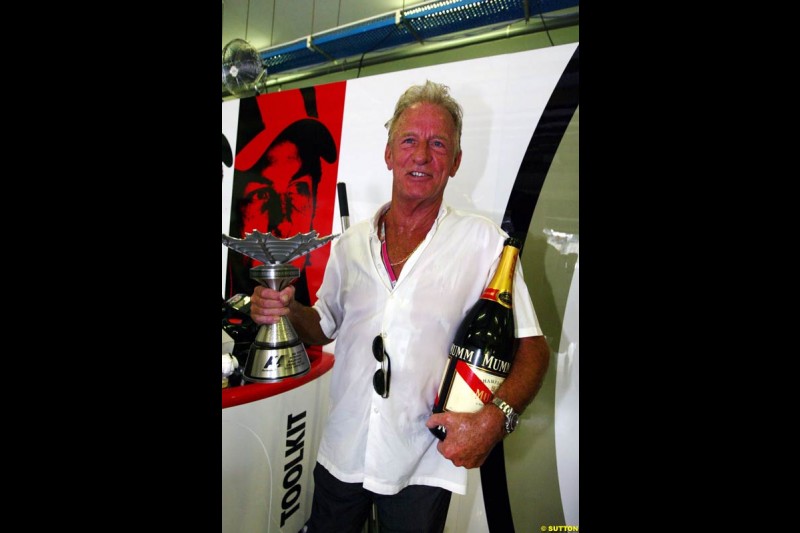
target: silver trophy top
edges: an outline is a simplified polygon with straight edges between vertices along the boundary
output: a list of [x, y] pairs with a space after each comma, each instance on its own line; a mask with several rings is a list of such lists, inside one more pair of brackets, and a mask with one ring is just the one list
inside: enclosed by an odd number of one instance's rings
[[239, 239], [222, 234], [222, 241], [224, 245], [246, 256], [266, 264], [274, 265], [288, 263], [326, 244], [339, 235], [331, 235], [321, 238], [317, 238], [318, 233], [314, 230], [307, 233], [300, 233], [290, 238], [280, 238], [268, 233], [264, 234], [254, 229], [252, 233], [246, 233], [244, 239]]

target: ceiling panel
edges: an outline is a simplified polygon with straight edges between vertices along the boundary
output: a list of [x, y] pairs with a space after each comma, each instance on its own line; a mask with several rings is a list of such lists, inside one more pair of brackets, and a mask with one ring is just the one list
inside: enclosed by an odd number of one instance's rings
[[223, 47], [235, 38], [247, 40], [257, 51], [267, 72], [252, 90], [264, 90], [270, 82], [270, 76], [295, 73], [326, 65], [341, 65], [348, 61], [358, 59], [359, 69], [366, 55], [422, 44], [426, 46], [466, 41], [495, 34], [509, 36], [512, 29], [530, 32], [577, 25], [579, 0], [509, 0], [429, 0], [413, 2], [388, 0], [248, 0], [229, 0], [225, 0], [223, 7]]
[[[431, 0], [414, 1], [410, 0], [222, 0], [222, 38], [221, 47], [236, 38], [245, 39], [258, 50], [290, 42], [294, 40], [364, 19], [426, 3]], [[275, 20], [273, 25], [273, 12]]]
[[399, 10], [405, 9], [411, 6], [418, 5], [431, 0], [415, 1], [391, 0], [341, 0], [341, 12], [339, 25], [343, 25], [358, 21], [378, 15], [384, 14]]

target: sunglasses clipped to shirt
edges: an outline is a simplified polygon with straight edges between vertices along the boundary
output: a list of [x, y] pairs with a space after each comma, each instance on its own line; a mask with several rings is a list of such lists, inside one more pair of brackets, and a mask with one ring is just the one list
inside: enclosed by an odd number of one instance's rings
[[389, 391], [391, 368], [389, 354], [385, 351], [382, 338], [379, 334], [373, 341], [372, 346], [372, 351], [375, 359], [381, 363], [381, 368], [376, 371], [373, 377], [373, 385], [375, 392], [385, 398], [389, 396]]

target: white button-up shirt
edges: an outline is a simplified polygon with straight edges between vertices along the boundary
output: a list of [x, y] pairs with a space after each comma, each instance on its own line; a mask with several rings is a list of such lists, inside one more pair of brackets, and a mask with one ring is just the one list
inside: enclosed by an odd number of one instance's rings
[[[343, 482], [362, 482], [365, 489], [382, 494], [394, 494], [410, 484], [438, 486], [459, 494], [466, 494], [467, 470], [456, 466], [437, 451], [438, 441], [424, 424], [431, 413], [456, 329], [494, 274], [507, 235], [496, 223], [482, 216], [459, 211], [443, 205], [428, 235], [406, 263], [393, 288], [381, 257], [377, 224], [380, 214], [389, 207], [386, 203], [371, 220], [353, 225], [334, 242], [315, 306], [320, 315], [323, 333], [335, 340], [335, 361], [331, 378], [329, 412], [316, 460]], [[542, 335], [518, 260], [513, 289], [513, 305], [516, 337]], [[384, 399], [373, 390], [373, 375], [381, 366], [371, 352], [375, 336], [382, 334], [391, 369], [389, 396]]]

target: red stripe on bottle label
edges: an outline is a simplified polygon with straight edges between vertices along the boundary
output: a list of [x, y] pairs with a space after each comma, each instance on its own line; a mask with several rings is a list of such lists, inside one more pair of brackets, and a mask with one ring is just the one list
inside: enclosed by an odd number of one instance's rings
[[469, 387], [481, 401], [485, 404], [490, 402], [493, 396], [492, 392], [484, 383], [473, 371], [471, 367], [466, 362], [459, 361], [456, 365], [456, 370], [461, 378], [466, 382]]

